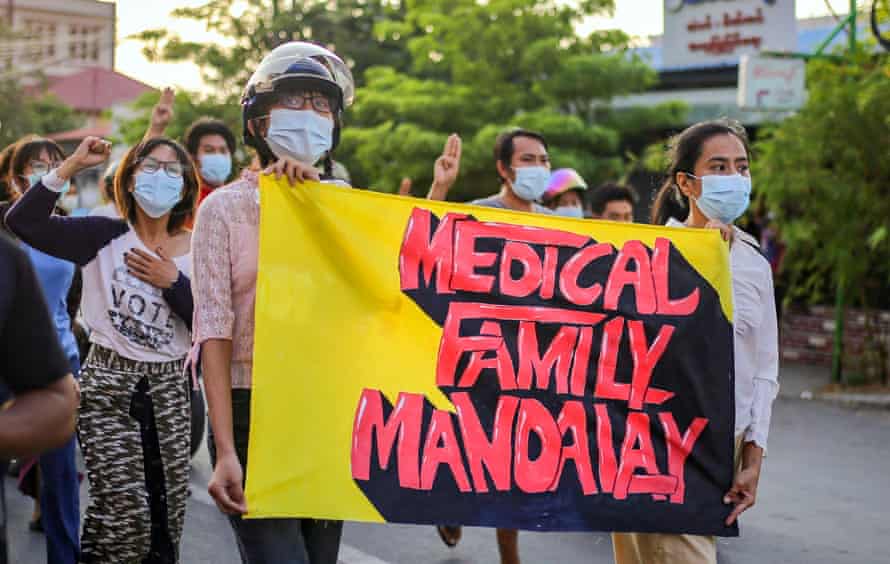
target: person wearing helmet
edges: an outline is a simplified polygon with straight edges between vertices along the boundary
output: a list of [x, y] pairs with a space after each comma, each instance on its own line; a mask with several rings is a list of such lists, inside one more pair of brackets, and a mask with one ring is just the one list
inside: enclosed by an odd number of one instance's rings
[[[253, 358], [254, 309], [257, 279], [260, 200], [257, 171], [248, 169], [233, 183], [215, 190], [198, 210], [193, 239], [194, 289], [194, 344], [200, 351], [210, 419], [209, 448], [214, 468], [208, 490], [221, 511], [229, 515], [243, 562], [277, 564], [304, 563], [336, 564], [343, 523], [310, 519], [243, 520], [241, 516], [247, 511], [243, 490], [247, 461]], [[333, 182], [334, 164], [332, 153], [339, 141], [342, 111], [353, 101], [354, 83], [349, 69], [336, 54], [320, 46], [303, 42], [289, 42], [274, 49], [262, 61], [249, 80], [242, 98], [244, 142], [256, 150], [261, 168], [279, 178], [284, 174], [292, 184], [309, 179]]]
[[587, 185], [583, 178], [574, 169], [568, 168], [555, 170], [551, 175], [546, 190], [541, 198], [541, 202], [556, 214], [568, 217], [584, 218], [583, 197], [584, 193], [587, 189]]

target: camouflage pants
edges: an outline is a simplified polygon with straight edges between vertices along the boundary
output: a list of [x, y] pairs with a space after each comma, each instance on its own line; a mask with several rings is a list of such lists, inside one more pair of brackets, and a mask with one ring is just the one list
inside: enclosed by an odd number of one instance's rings
[[81, 399], [78, 433], [88, 474], [90, 501], [85, 514], [82, 541], [82, 561], [87, 563], [142, 564], [173, 564], [177, 562], [187, 498], [189, 469], [190, 413], [188, 390], [182, 372], [183, 360], [164, 362], [138, 362], [120, 356], [108, 349], [94, 344], [81, 372]]

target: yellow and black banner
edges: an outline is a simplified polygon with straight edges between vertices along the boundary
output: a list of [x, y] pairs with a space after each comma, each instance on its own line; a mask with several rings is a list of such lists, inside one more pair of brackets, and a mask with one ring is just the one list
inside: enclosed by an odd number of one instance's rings
[[737, 535], [737, 527], [723, 525], [731, 508], [721, 502], [733, 479], [733, 418], [732, 302], [727, 247], [716, 231], [581, 220], [401, 197], [314, 183], [292, 187], [264, 176], [261, 181], [261, 226], [247, 499], [251, 517], [307, 517], [379, 522], [457, 524], [539, 530], [602, 530]]

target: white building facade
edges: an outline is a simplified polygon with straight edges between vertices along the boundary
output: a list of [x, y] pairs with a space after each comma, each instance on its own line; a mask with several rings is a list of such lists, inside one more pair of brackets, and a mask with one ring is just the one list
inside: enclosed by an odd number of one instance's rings
[[27, 83], [34, 72], [40, 71], [47, 76], [61, 76], [75, 73], [89, 67], [98, 67], [113, 71], [114, 61], [116, 7], [114, 3], [94, 0], [0, 0], [0, 15], [7, 28], [11, 28], [12, 33], [0, 39], [0, 62], [3, 74], [19, 76]]

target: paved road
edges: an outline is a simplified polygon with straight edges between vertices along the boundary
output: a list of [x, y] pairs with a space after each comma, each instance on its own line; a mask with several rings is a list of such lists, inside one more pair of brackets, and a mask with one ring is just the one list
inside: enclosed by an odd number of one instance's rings
[[[856, 411], [828, 405], [785, 398], [778, 400], [774, 410], [769, 453], [762, 478], [758, 505], [742, 519], [742, 537], [719, 542], [719, 559], [722, 564], [773, 563], [808, 564], [888, 564], [890, 556], [890, 412]], [[346, 525], [340, 557], [344, 564], [477, 564], [498, 563], [493, 530], [466, 528], [463, 542], [455, 549], [446, 549], [431, 527], [355, 524]], [[203, 451], [193, 467], [193, 495], [189, 504], [183, 544], [183, 563], [238, 564], [234, 539], [225, 521], [210, 504], [205, 491], [210, 466]], [[525, 563], [611, 563], [611, 544], [607, 534], [540, 534], [524, 533], [520, 535], [522, 556]], [[12, 490], [12, 482], [6, 479], [13, 561], [17, 564], [43, 563], [42, 536], [27, 531], [26, 524], [30, 503]]]

